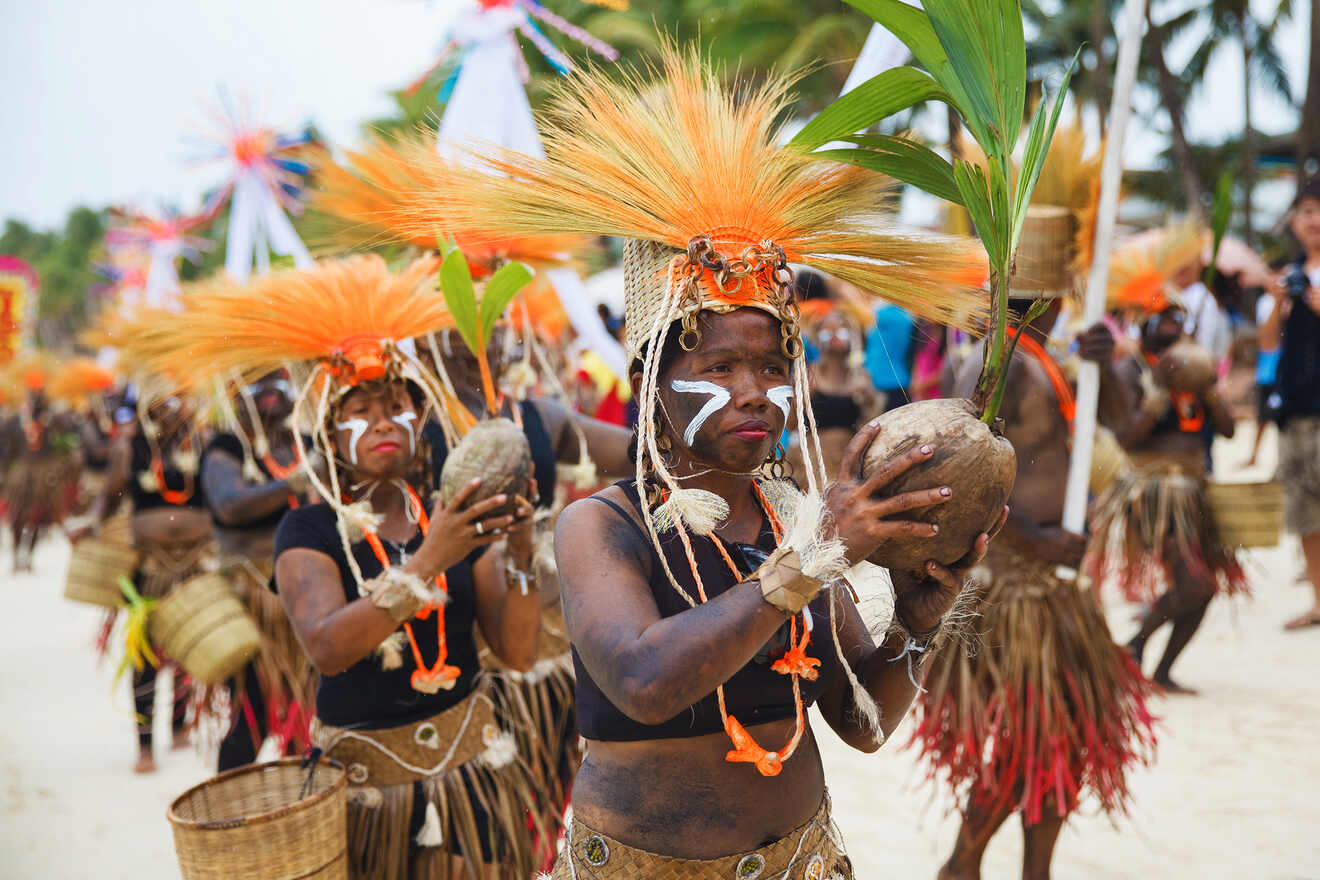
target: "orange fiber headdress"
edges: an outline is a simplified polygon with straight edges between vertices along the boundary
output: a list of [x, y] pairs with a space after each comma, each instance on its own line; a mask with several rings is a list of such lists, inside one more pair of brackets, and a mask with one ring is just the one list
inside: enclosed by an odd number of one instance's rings
[[168, 332], [173, 344], [158, 357], [156, 366], [229, 377], [233, 372], [256, 377], [298, 361], [321, 364], [344, 384], [381, 378], [388, 372], [391, 353], [397, 344], [451, 324], [443, 298], [425, 285], [438, 269], [439, 260], [427, 257], [414, 262], [399, 273], [391, 273], [380, 256], [368, 255], [320, 262], [309, 268], [277, 272], [240, 284], [224, 280], [203, 281], [187, 290], [185, 309], [170, 319]]
[[[683, 256], [684, 277], [705, 307], [758, 306], [777, 313], [783, 305], [780, 277], [787, 261], [809, 265], [941, 322], [972, 328], [985, 316], [982, 295], [955, 288], [937, 274], [950, 267], [950, 242], [886, 230], [881, 213], [895, 188], [886, 176], [782, 147], [780, 117], [787, 104], [791, 78], [773, 75], [760, 84], [729, 88], [696, 53], [666, 47], [661, 70], [653, 75], [625, 74], [620, 80], [596, 70], [566, 78], [543, 133], [546, 158], [490, 147], [450, 171], [461, 184], [420, 194], [409, 208], [421, 231], [427, 231], [435, 216], [447, 216], [457, 227], [480, 225], [512, 235], [559, 233], [620, 236], [644, 244], [648, 253], [631, 252], [632, 280], [647, 304], [664, 300], [670, 260]], [[643, 309], [629, 323], [629, 349], [634, 353], [651, 326]]]
[[56, 369], [48, 385], [47, 391], [51, 398], [68, 404], [75, 409], [80, 410], [85, 409], [93, 396], [109, 390], [116, 382], [113, 374], [99, 365], [93, 358], [79, 357], [61, 363]]
[[1206, 239], [1205, 230], [1196, 222], [1186, 222], [1137, 235], [1133, 240], [1116, 248], [1111, 257], [1107, 299], [1109, 309], [1135, 308], [1146, 314], [1158, 314], [1174, 304], [1178, 293], [1172, 285], [1173, 276], [1181, 269], [1200, 259]]
[[452, 238], [467, 258], [474, 278], [483, 278], [508, 261], [523, 262], [535, 268], [560, 266], [573, 262], [588, 246], [583, 236], [551, 234], [513, 236], [484, 232], [476, 225], [455, 226], [443, 213], [420, 217], [413, 202], [421, 192], [442, 192], [454, 185], [453, 165], [435, 153], [435, 133], [428, 131], [413, 139], [392, 143], [378, 137], [369, 138], [363, 151], [347, 151], [345, 163], [338, 163], [326, 152], [315, 159], [318, 188], [312, 194], [313, 207], [341, 222], [331, 241], [351, 247], [393, 243], [410, 244], [426, 251], [435, 251], [440, 238]]

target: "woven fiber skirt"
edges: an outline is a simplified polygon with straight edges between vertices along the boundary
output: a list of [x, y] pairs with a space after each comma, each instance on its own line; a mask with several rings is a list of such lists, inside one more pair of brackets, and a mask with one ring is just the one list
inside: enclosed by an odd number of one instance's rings
[[350, 878], [361, 880], [459, 880], [450, 872], [451, 856], [461, 856], [469, 877], [484, 876], [483, 863], [498, 863], [508, 876], [530, 877], [534, 871], [533, 840], [546, 836], [544, 830], [536, 827], [534, 781], [518, 758], [512, 737], [500, 727], [494, 704], [482, 686], [462, 702], [429, 719], [396, 727], [379, 729], [339, 728], [312, 720], [311, 740], [331, 758], [344, 764], [349, 781], [347, 813]]
[[1085, 567], [1096, 584], [1115, 580], [1130, 601], [1149, 602], [1174, 584], [1168, 568], [1176, 559], [1195, 576], [1203, 577], [1216, 591], [1232, 595], [1249, 592], [1246, 577], [1237, 557], [1237, 551], [1222, 538], [1209, 497], [1201, 452], [1185, 454], [1132, 453], [1134, 469], [1117, 477], [1097, 503], [1092, 520], [1093, 532]]
[[781, 839], [757, 850], [708, 860], [695, 860], [671, 858], [628, 846], [577, 821], [572, 822], [567, 843], [549, 876], [550, 880], [782, 880], [855, 880], [851, 864], [843, 849], [840, 837], [832, 822], [828, 794], [813, 818]]
[[[307, 746], [306, 729], [314, 710], [316, 674], [298, 640], [278, 595], [268, 588], [274, 564], [270, 559], [255, 560], [236, 556], [224, 556], [221, 560], [220, 572], [230, 583], [235, 593], [255, 622], [262, 635], [262, 650], [253, 660], [258, 686], [261, 690], [259, 705], [264, 706], [267, 714], [266, 728], [300, 752]], [[242, 715], [248, 714], [251, 704], [241, 691], [234, 696]], [[251, 726], [256, 719], [246, 717], [243, 722]]]
[[944, 777], [959, 796], [995, 808], [1014, 807], [1029, 824], [1039, 821], [1047, 809], [1061, 816], [1075, 809], [1083, 792], [1091, 792], [1106, 812], [1123, 812], [1128, 798], [1126, 773], [1133, 765], [1148, 763], [1155, 741], [1146, 702], [1151, 687], [1125, 650], [1113, 642], [1095, 592], [1056, 577], [1053, 564], [1005, 546], [1002, 540], [992, 545], [984, 566], [973, 576], [985, 586], [978, 637], [971, 652], [955, 639], [942, 645], [928, 661], [925, 689], [917, 701], [918, 722], [913, 739], [933, 777]]

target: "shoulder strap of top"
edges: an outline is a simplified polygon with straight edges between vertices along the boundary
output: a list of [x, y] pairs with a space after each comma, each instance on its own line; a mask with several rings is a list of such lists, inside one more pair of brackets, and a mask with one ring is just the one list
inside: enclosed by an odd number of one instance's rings
[[626, 510], [616, 503], [610, 500], [597, 495], [589, 496], [588, 500], [594, 500], [606, 505], [611, 508], [625, 521], [633, 528], [644, 541], [649, 548], [651, 546], [650, 537], [636, 521]]

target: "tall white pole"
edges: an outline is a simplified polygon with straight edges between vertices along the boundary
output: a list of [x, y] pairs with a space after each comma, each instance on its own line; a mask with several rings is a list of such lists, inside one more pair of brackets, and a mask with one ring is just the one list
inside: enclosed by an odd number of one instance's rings
[[[1092, 262], [1083, 307], [1085, 326], [1091, 326], [1104, 317], [1112, 239], [1122, 175], [1122, 162], [1126, 131], [1131, 113], [1131, 95], [1135, 82], [1147, 0], [1128, 0], [1118, 51], [1116, 77], [1112, 99], [1108, 137], [1102, 167], [1099, 206]], [[1072, 452], [1067, 483], [1062, 524], [1066, 530], [1079, 534], [1084, 531], [1089, 481], [1097, 419], [1099, 384], [1099, 365], [1083, 360], [1078, 369], [1077, 401]]]

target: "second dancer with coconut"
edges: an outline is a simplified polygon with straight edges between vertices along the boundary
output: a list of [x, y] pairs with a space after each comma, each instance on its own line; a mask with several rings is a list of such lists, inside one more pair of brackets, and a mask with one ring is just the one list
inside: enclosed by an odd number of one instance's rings
[[[778, 148], [774, 123], [786, 86], [778, 79], [735, 99], [701, 63], [671, 50], [659, 81], [618, 86], [594, 75], [574, 80], [559, 105], [559, 126], [547, 133], [547, 160], [505, 153], [489, 163], [509, 177], [473, 177], [455, 211], [479, 211], [487, 223], [519, 232], [546, 229], [625, 236], [628, 343], [640, 407], [636, 477], [568, 508], [560, 519], [556, 546], [565, 615], [576, 653], [578, 714], [589, 747], [574, 789], [574, 821], [553, 877], [847, 877], [853, 874], [831, 821], [822, 768], [804, 709], [815, 702], [838, 733], [859, 749], [873, 751], [900, 720], [915, 691], [921, 650], [959, 593], [961, 571], [983, 555], [989, 537], [972, 535], [951, 568], [936, 564], [895, 574], [895, 628], [868, 632], [843, 580], [889, 592], [884, 573], [864, 558], [883, 559], [901, 543], [925, 543], [940, 531], [906, 512], [956, 500], [958, 488], [933, 483], [884, 500], [873, 494], [939, 451], [922, 443], [860, 477], [862, 454], [877, 432], [871, 425], [851, 445], [841, 479], [826, 495], [812, 423], [803, 410], [808, 392], [788, 258], [853, 277], [868, 289], [887, 289], [919, 313], [969, 321], [977, 300], [945, 291], [937, 281], [949, 244], [877, 232], [871, 215], [884, 179]], [[782, 479], [759, 477], [792, 410], [807, 436], [806, 496]], [[1003, 510], [984, 511], [992, 531]]]

